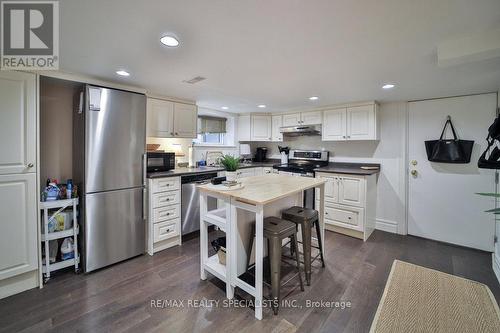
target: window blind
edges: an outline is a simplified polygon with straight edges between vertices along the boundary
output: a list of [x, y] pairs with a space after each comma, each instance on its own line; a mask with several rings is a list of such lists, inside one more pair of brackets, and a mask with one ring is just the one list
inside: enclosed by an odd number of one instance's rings
[[226, 133], [226, 118], [209, 116], [199, 116], [198, 119], [199, 122], [198, 131], [199, 134], [212, 133]]

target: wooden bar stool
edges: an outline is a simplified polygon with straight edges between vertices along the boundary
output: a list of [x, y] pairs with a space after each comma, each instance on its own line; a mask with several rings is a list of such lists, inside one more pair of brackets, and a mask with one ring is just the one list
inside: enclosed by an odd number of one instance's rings
[[[264, 219], [263, 234], [268, 243], [268, 256], [270, 265], [272, 304], [274, 314], [277, 315], [278, 313], [280, 301], [281, 273], [282, 247], [283, 239], [291, 239], [296, 248], [298, 246], [296, 225], [293, 223], [277, 217], [268, 217]], [[300, 261], [298, 251], [296, 251], [296, 262], [301, 291], [304, 291], [303, 283], [300, 270]], [[253, 236], [250, 245], [250, 251], [253, 246]]]
[[[319, 215], [317, 211], [313, 209], [296, 206], [294, 206], [282, 212], [282, 218], [295, 223], [297, 228], [301, 225], [302, 241], [302, 250], [304, 258], [304, 265], [307, 285], [310, 285], [311, 277], [311, 271], [312, 253], [311, 255], [312, 240], [311, 229], [315, 226], [319, 247], [313, 246], [319, 250], [323, 268], [325, 264], [323, 256], [323, 248], [319, 223]], [[298, 249], [295, 245], [293, 248]]]

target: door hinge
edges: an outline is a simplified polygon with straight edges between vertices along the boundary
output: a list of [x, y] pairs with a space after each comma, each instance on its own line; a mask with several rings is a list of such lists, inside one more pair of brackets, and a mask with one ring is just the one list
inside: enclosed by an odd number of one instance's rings
[[494, 243], [496, 244], [498, 241], [498, 237], [496, 236], [494, 236]]
[[495, 182], [498, 186], [499, 182], [499, 174], [497, 171], [495, 174]]

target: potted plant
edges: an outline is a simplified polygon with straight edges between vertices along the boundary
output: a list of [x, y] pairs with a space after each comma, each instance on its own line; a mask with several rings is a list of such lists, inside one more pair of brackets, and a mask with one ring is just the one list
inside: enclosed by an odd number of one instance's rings
[[226, 180], [228, 181], [232, 181], [236, 180], [237, 176], [237, 172], [239, 165], [239, 158], [231, 155], [223, 155], [220, 160], [220, 164], [225, 168], [226, 172]]

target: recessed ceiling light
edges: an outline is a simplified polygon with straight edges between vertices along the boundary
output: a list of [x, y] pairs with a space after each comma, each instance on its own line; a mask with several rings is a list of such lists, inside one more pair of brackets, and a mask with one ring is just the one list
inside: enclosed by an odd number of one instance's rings
[[169, 35], [164, 35], [166, 36], [161, 37], [160, 42], [165, 45], [169, 47], [176, 47], [180, 44], [179, 43], [178, 39], [174, 37]]
[[260, 108], [266, 108], [266, 105], [262, 104], [261, 104], [256, 107]]
[[319, 99], [319, 97], [317, 96], [312, 96], [308, 98], [310, 99], [308, 100], [314, 101]]
[[227, 110], [230, 108], [226, 106], [222, 106], [221, 109], [223, 110]]
[[122, 76], [130, 76], [130, 73], [124, 70], [119, 70], [115, 72], [117, 73], [115, 74]]
[[395, 85], [393, 84], [386, 84], [381, 87], [384, 89], [391, 89], [395, 87]]

